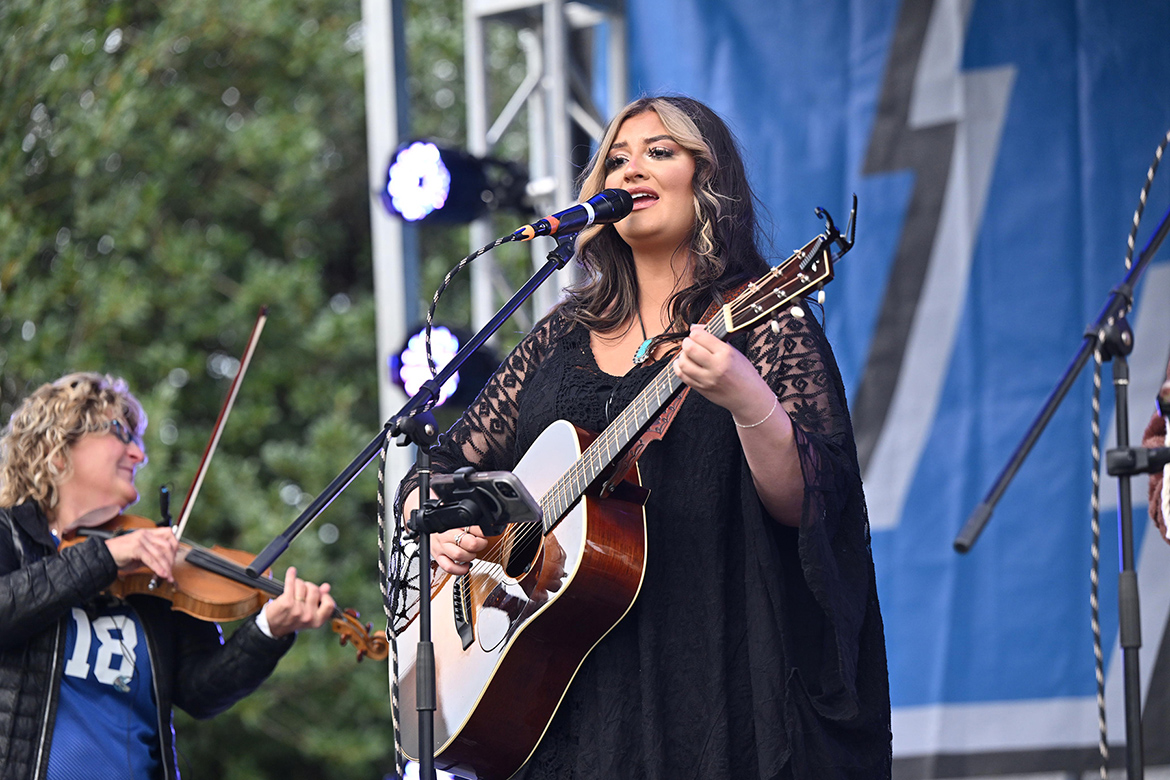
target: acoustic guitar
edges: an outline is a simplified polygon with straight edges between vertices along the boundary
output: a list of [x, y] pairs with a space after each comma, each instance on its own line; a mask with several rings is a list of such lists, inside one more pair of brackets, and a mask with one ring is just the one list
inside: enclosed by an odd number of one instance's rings
[[[432, 635], [436, 667], [437, 707], [434, 720], [434, 765], [459, 776], [481, 780], [507, 780], [531, 757], [584, 658], [631, 608], [639, 592], [645, 568], [646, 535], [643, 505], [647, 492], [639, 486], [636, 465], [626, 474], [612, 474], [614, 465], [683, 387], [668, 364], [618, 417], [596, 438], [564, 420], [554, 422], [540, 435], [513, 471], [534, 496], [541, 496], [542, 523], [509, 526], [472, 565], [469, 574], [454, 576], [440, 572], [432, 587]], [[828, 223], [825, 231], [746, 289], [707, 320], [707, 329], [721, 338], [749, 326], [782, 307], [818, 291], [833, 277], [833, 264], [853, 244], [834, 229], [830, 217], [818, 210]], [[416, 691], [417, 620], [413, 620], [399, 633], [401, 740], [403, 752], [416, 761], [419, 754]], [[843, 250], [834, 258], [833, 245]]]

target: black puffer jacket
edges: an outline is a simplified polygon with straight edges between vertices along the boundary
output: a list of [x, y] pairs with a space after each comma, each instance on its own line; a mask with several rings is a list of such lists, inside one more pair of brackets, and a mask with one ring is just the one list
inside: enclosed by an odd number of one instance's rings
[[[71, 608], [95, 599], [117, 576], [117, 568], [105, 544], [95, 538], [57, 552], [45, 518], [32, 502], [0, 510], [0, 776], [5, 780], [41, 779], [46, 773], [64, 657], [65, 620]], [[216, 715], [259, 687], [294, 641], [292, 636], [271, 640], [250, 620], [241, 625], [225, 644], [217, 626], [170, 610], [169, 603], [155, 597], [135, 597], [128, 599], [145, 627], [159, 712], [158, 726], [164, 776], [169, 780], [177, 777], [171, 709], [173, 703], [198, 719]]]

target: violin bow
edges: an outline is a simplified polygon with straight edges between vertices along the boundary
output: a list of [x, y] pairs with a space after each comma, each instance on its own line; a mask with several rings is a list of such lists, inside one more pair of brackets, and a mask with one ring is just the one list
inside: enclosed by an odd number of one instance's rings
[[[179, 522], [174, 531], [176, 538], [181, 538], [193, 506], [238, 392], [243, 377], [247, 370], [267, 319], [268, 307], [262, 306], [253, 328], [239, 366], [183, 505]], [[359, 663], [365, 656], [381, 661], [389, 655], [389, 644], [384, 631], [373, 632], [371, 624], [361, 625], [357, 611], [350, 609], [342, 609], [335, 605], [331, 626], [334, 632], [339, 633], [341, 645], [352, 644], [357, 650], [357, 659]], [[254, 578], [244, 573], [244, 569], [196, 545], [192, 545], [187, 560], [205, 569], [234, 581], [255, 586], [273, 596], [277, 596], [285, 590], [282, 582], [263, 578]]]
[[181, 539], [194, 504], [215, 451], [238, 392], [243, 377], [249, 365], [267, 319], [268, 307], [262, 306], [224, 404], [221, 410], [183, 505], [178, 524], [174, 531], [176, 538]]

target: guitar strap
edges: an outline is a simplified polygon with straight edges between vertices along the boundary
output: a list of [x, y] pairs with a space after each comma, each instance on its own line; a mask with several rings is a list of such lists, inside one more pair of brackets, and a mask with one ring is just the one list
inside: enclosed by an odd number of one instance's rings
[[[612, 492], [632, 471], [638, 459], [651, 442], [662, 438], [673, 421], [690, 390], [690, 386], [683, 386], [682, 390], [675, 396], [659, 415], [616, 463], [610, 476], [602, 486], [602, 496]], [[705, 323], [718, 312], [724, 302], [723, 296], [717, 295], [716, 300], [711, 303], [700, 321]], [[741, 284], [731, 291], [730, 296], [733, 300], [752, 282], [748, 281]]]

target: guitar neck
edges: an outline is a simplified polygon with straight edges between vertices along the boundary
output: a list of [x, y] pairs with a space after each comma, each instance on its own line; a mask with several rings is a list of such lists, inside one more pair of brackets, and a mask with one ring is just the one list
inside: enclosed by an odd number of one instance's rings
[[[550, 532], [564, 514], [579, 500], [586, 490], [627, 448], [682, 388], [683, 383], [674, 373], [672, 363], [668, 362], [648, 385], [582, 453], [576, 461], [552, 486], [540, 501], [544, 518], [544, 533]], [[707, 330], [722, 340], [727, 336], [726, 326], [719, 312], [706, 322]]]
[[[570, 468], [556, 481], [540, 501], [544, 518], [544, 533], [548, 534], [591, 485], [627, 448], [681, 389], [683, 383], [675, 376], [672, 365], [669, 361], [650, 383], [586, 449]], [[820, 290], [833, 276], [832, 246], [841, 235], [833, 228], [830, 220], [828, 229], [794, 252], [788, 259], [748, 285], [728, 304], [720, 308], [705, 324], [707, 331], [724, 341], [731, 332], [751, 326], [784, 305], [814, 290]], [[842, 248], [841, 255], [852, 246], [852, 238]]]

